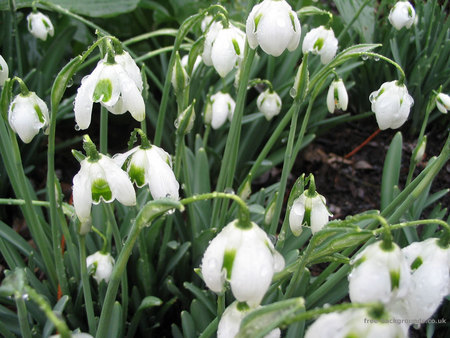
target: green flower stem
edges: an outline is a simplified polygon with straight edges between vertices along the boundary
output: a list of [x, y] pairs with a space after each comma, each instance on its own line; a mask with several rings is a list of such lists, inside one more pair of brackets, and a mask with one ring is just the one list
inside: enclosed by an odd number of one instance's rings
[[25, 338], [31, 338], [32, 336], [31, 331], [28, 320], [28, 314], [25, 303], [24, 299], [24, 295], [20, 294], [21, 293], [17, 291], [14, 297], [16, 304], [18, 314], [18, 318], [20, 327], [21, 336]]
[[95, 335], [96, 328], [95, 325], [95, 318], [93, 305], [88, 273], [86, 263], [86, 255], [85, 236], [79, 236], [79, 247], [80, 259], [81, 275], [83, 290], [85, 305], [87, 320], [88, 320], [89, 332], [91, 335]]
[[149, 281], [151, 280], [151, 276], [150, 267], [151, 263], [149, 258], [147, 245], [145, 236], [142, 234], [140, 237], [139, 235], [138, 244], [140, 255], [140, 257], [143, 261], [142, 273], [143, 275], [143, 280], [148, 282], [143, 284], [144, 288], [145, 296], [147, 296], [151, 295], [151, 285]]
[[25, 286], [25, 291], [29, 296], [31, 300], [38, 304], [41, 310], [43, 310], [47, 317], [54, 325], [58, 333], [60, 334], [61, 338], [68, 338], [72, 337], [69, 329], [66, 323], [62, 320], [55, 314], [47, 301], [37, 292], [32, 288], [28, 286]]
[[100, 153], [105, 154], [107, 154], [108, 146], [108, 113], [107, 109], [103, 106], [101, 106], [100, 130]]
[[211, 125], [207, 124], [209, 125], [206, 125], [205, 130], [203, 136], [203, 146], [206, 150], [207, 146], [208, 140], [211, 129]]
[[[427, 224], [438, 224], [442, 226], [445, 230], [446, 232], [450, 232], [450, 225], [446, 222], [442, 220], [438, 219], [423, 219], [425, 220], [421, 220], [413, 221], [403, 222], [396, 224], [391, 225], [389, 229], [394, 230], [400, 229], [406, 227], [422, 225]], [[383, 233], [383, 229], [382, 228], [372, 231], [376, 234]]]
[[403, 84], [405, 80], [406, 77], [404, 72], [402, 68], [399, 64], [392, 60], [380, 54], [372, 52], [363, 52], [362, 55], [365, 55], [371, 57], [378, 58], [387, 62], [395, 66], [400, 73], [401, 75], [399, 82]]
[[225, 309], [225, 293], [223, 292], [219, 294], [217, 300], [217, 318], [220, 319]]
[[[142, 62], [147, 60], [151, 58], [167, 52], [174, 51], [174, 46], [168, 46], [166, 47], [162, 47], [158, 49], [148, 52], [136, 58], [135, 57], [135, 62]], [[183, 49], [184, 50], [189, 50], [192, 45], [190, 44], [182, 44], [179, 46], [179, 50]], [[169, 89], [170, 91], [170, 86]]]
[[100, 252], [103, 254], [106, 254], [107, 252], [107, 246], [108, 242], [106, 236], [99, 230], [94, 226], [92, 224], [91, 228], [103, 241], [103, 243], [102, 248]]
[[[123, 42], [124, 45], [127, 46], [156, 37], [161, 36], [176, 36], [178, 32], [178, 30], [170, 28], [165, 28], [154, 31], [135, 36]], [[184, 38], [190, 43], [192, 42], [190, 39]]]
[[[0, 198], [0, 204], [5, 205], [16, 205], [21, 206], [26, 204], [26, 201], [23, 199], [3, 198]], [[50, 203], [46, 201], [34, 200], [33, 201], [32, 199], [31, 204], [35, 206], [50, 207]]]
[[184, 152], [185, 143], [184, 140], [184, 135], [181, 135], [177, 133], [176, 138], [175, 154], [174, 173], [177, 180], [180, 180], [180, 175], [182, 159]]
[[16, 10], [15, 1], [13, 0], [8, 0], [9, 4], [10, 12], [10, 16], [12, 21], [13, 29], [13, 33], [15, 42], [17, 65], [18, 76], [23, 76], [22, 54], [22, 50], [21, 49], [19, 33], [16, 15]]

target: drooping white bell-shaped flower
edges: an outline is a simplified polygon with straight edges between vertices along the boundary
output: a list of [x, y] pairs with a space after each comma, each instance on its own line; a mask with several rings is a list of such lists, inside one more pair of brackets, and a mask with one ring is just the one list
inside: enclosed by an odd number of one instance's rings
[[130, 56], [125, 53], [118, 55], [114, 58], [115, 62], [111, 63], [105, 60], [100, 60], [93, 72], [82, 79], [81, 85], [78, 89], [74, 104], [75, 120], [80, 129], [87, 129], [91, 123], [92, 106], [94, 102], [99, 102], [113, 114], [123, 114], [128, 110], [137, 121], [142, 121], [145, 117], [145, 106], [141, 92], [142, 88], [142, 79], [138, 68]]
[[38, 133], [41, 128], [45, 128], [48, 124], [49, 119], [48, 108], [44, 101], [39, 98], [34, 92], [29, 92], [26, 94], [20, 94], [16, 96], [9, 106], [8, 119], [10, 125], [13, 131], [16, 132], [24, 143], [29, 143]]
[[333, 81], [330, 86], [327, 96], [327, 108], [330, 113], [334, 113], [335, 109], [341, 109], [346, 112], [348, 105], [348, 95], [344, 84], [341, 78]]
[[309, 225], [313, 234], [323, 229], [323, 228], [328, 222], [331, 215], [326, 206], [326, 199], [321, 195], [317, 193], [311, 194], [306, 190], [296, 199], [294, 201], [289, 214], [289, 223], [291, 231], [295, 236], [299, 236], [302, 231], [302, 225]]
[[271, 90], [267, 89], [258, 96], [257, 101], [257, 107], [260, 112], [264, 114], [265, 118], [269, 121], [275, 116], [279, 114], [281, 110], [282, 104], [281, 99], [277, 93]]
[[4, 85], [5, 81], [8, 79], [9, 75], [9, 69], [7, 64], [3, 57], [0, 54], [0, 87]]
[[138, 146], [123, 154], [119, 154], [114, 157], [115, 164], [121, 167], [127, 158], [130, 158], [127, 167], [128, 174], [131, 179], [138, 187], [142, 187], [148, 184], [153, 199], [170, 198], [177, 200], [179, 199], [179, 184], [172, 169], [172, 163], [170, 155], [161, 148], [151, 144], [149, 147], [143, 146]]
[[336, 38], [332, 29], [328, 29], [323, 26], [320, 26], [309, 31], [304, 38], [302, 46], [302, 50], [304, 54], [310, 52], [317, 55], [320, 55], [322, 65], [323, 64], [327, 64], [335, 57], [338, 46], [338, 41]]
[[296, 49], [299, 43], [301, 34], [301, 26], [297, 14], [285, 0], [264, 0], [263, 2], [254, 6], [247, 19], [246, 24], [246, 34], [249, 45], [253, 50], [259, 45], [264, 52], [276, 57], [282, 54], [285, 49], [292, 51]]
[[[244, 317], [249, 314], [253, 310], [259, 307], [254, 308], [250, 308], [246, 303], [241, 303], [236, 301], [227, 307], [222, 315], [218, 325], [217, 338], [234, 338], [239, 331], [240, 325]], [[279, 338], [281, 334], [280, 328], [276, 328], [263, 337], [266, 338]]]
[[450, 292], [450, 247], [443, 248], [436, 238], [431, 238], [421, 242], [415, 242], [402, 249], [405, 258], [412, 271], [410, 286], [406, 295], [392, 304], [391, 309], [400, 317], [405, 319], [412, 318], [418, 320], [425, 321], [434, 314], [444, 299]]
[[86, 265], [88, 269], [91, 269], [94, 279], [100, 284], [103, 279], [107, 283], [109, 282], [112, 272], [115, 261], [113, 257], [112, 257], [110, 253], [102, 253], [101, 251], [97, 251], [97, 252], [91, 255], [86, 258]]
[[81, 161], [81, 166], [80, 171], [73, 177], [73, 202], [76, 213], [81, 223], [90, 222], [91, 207], [93, 203], [98, 204], [102, 201], [109, 203], [116, 199], [121, 203], [127, 206], [132, 206], [136, 204], [136, 195], [132, 184], [128, 176], [112, 159], [107, 156], [102, 154], [98, 154], [99, 158], [93, 159], [88, 157]]
[[235, 102], [232, 97], [228, 93], [218, 92], [210, 97], [210, 99], [207, 103], [205, 110], [205, 116], [204, 114], [205, 123], [211, 125], [213, 129], [217, 129], [221, 127], [225, 122], [227, 118], [231, 121], [234, 112], [235, 106]]
[[442, 93], [439, 93], [436, 98], [436, 105], [439, 111], [445, 114], [447, 114], [448, 110], [450, 110], [450, 96], [446, 94]]
[[349, 283], [349, 295], [352, 302], [381, 302], [386, 304], [406, 295], [411, 281], [410, 274], [410, 269], [406, 260], [401, 250], [394, 242], [389, 248], [385, 248], [385, 241], [379, 241], [368, 246], [349, 263], [354, 267], [348, 277]]
[[205, 65], [209, 66], [213, 66], [212, 57], [211, 59], [212, 46], [219, 31], [223, 29], [223, 26], [221, 22], [214, 21], [213, 23], [208, 22], [204, 29], [208, 28], [205, 35], [204, 46], [202, 54], [202, 58]]
[[414, 8], [408, 1], [398, 1], [391, 10], [388, 18], [390, 23], [398, 30], [403, 29], [401, 28], [405, 27], [409, 30], [415, 21], [416, 15]]
[[201, 267], [203, 278], [207, 286], [214, 292], [223, 292], [225, 281], [229, 281], [232, 292], [236, 299], [241, 302], [246, 302], [251, 306], [259, 305], [271, 282], [274, 273], [282, 270], [284, 266], [284, 258], [276, 250], [265, 232], [252, 222], [243, 226], [236, 220], [227, 225], [222, 230], [210, 243], [203, 257]]
[[35, 37], [44, 41], [46, 41], [47, 37], [54, 35], [54, 28], [51, 21], [49, 17], [40, 12], [32, 12], [27, 16], [28, 28], [29, 32]]
[[372, 104], [371, 109], [375, 113], [377, 122], [381, 131], [389, 128], [396, 129], [403, 125], [406, 121], [409, 115], [410, 109], [414, 102], [413, 98], [409, 94], [405, 84], [400, 84], [396, 81], [392, 81], [383, 83], [379, 90], [375, 91], [370, 94], [369, 99]]

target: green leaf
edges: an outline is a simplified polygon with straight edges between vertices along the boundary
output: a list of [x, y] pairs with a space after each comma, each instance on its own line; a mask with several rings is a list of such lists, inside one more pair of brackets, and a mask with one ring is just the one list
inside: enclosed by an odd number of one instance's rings
[[107, 338], [118, 338], [123, 336], [121, 332], [122, 332], [123, 328], [122, 312], [122, 308], [120, 303], [116, 301], [113, 308], [112, 314], [110, 318], [109, 325], [109, 330], [107, 336]]
[[183, 333], [183, 337], [192, 338], [197, 337], [196, 333], [195, 326], [192, 316], [186, 311], [182, 311], [181, 313], [181, 317]]
[[299, 16], [303, 16], [322, 15], [331, 15], [331, 13], [327, 11], [314, 6], [306, 6], [297, 11], [297, 15]]
[[[65, 294], [56, 304], [53, 308], [53, 312], [58, 316], [62, 316], [64, 309], [67, 304], [69, 297]], [[47, 320], [42, 333], [42, 337], [46, 337], [50, 336], [54, 328], [54, 326], [53, 322], [49, 319], [47, 319]]]
[[139, 306], [138, 310], [136, 311], [141, 311], [152, 307], [159, 306], [162, 304], [162, 300], [156, 297], [152, 296], [148, 296], [144, 298]]
[[384, 210], [393, 200], [395, 196], [394, 193], [394, 187], [398, 186], [401, 166], [402, 148], [402, 134], [399, 132], [397, 132], [392, 141], [387, 153], [384, 164], [382, 177], [381, 190], [381, 210]]
[[[375, 10], [373, 5], [375, 4], [375, 0], [334, 0], [336, 6], [344, 21], [347, 25], [353, 23], [352, 27], [362, 38], [364, 42], [372, 42], [374, 33], [375, 25]], [[362, 6], [365, 6], [362, 11], [358, 14], [359, 11]], [[371, 6], [365, 4], [369, 2]]]
[[[63, 96], [69, 82], [76, 71], [82, 60], [82, 56], [78, 56], [68, 62], [64, 68], [60, 71], [55, 80], [53, 84], [51, 95], [51, 99], [52, 109], [58, 106]], [[51, 113], [56, 113], [55, 111]]]

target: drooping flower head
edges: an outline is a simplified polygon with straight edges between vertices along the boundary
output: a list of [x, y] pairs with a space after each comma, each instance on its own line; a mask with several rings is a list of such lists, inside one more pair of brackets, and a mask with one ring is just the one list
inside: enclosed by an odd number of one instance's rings
[[257, 101], [257, 107], [260, 112], [263, 113], [267, 120], [270, 121], [272, 118], [280, 113], [282, 105], [281, 99], [277, 93], [272, 90], [267, 89], [258, 96]]
[[228, 93], [218, 92], [210, 97], [207, 103], [205, 110], [204, 118], [206, 124], [210, 124], [213, 129], [217, 129], [221, 127], [225, 122], [227, 118], [231, 121], [234, 112], [235, 106], [235, 102], [232, 97]]
[[99, 285], [103, 279], [107, 283], [109, 282], [112, 272], [115, 261], [113, 257], [112, 257], [110, 253], [105, 253], [98, 251], [91, 255], [86, 258], [86, 265], [89, 270], [90, 268], [94, 278]]
[[9, 69], [7, 64], [3, 57], [0, 54], [0, 86], [3, 86], [6, 80], [8, 79], [9, 75]]
[[44, 101], [39, 98], [34, 92], [29, 92], [27, 93], [22, 93], [16, 96], [9, 106], [8, 119], [10, 125], [13, 131], [16, 132], [24, 143], [29, 143], [38, 133], [41, 128], [45, 128], [48, 124], [49, 119], [48, 108]]
[[388, 18], [390, 23], [398, 30], [403, 29], [401, 28], [405, 27], [409, 30], [415, 21], [416, 15], [414, 8], [408, 1], [398, 1], [391, 10]]
[[263, 2], [254, 6], [247, 19], [246, 24], [246, 32], [249, 45], [253, 50], [259, 45], [264, 52], [276, 57], [282, 54], [285, 49], [292, 51], [296, 49], [299, 43], [301, 34], [301, 26], [297, 14], [285, 0], [264, 0]]
[[320, 55], [322, 65], [323, 64], [327, 64], [335, 57], [338, 46], [338, 41], [336, 38], [332, 29], [328, 29], [323, 26], [320, 26], [309, 31], [304, 38], [302, 46], [302, 50], [304, 54], [310, 52], [317, 55]]
[[436, 105], [439, 111], [443, 113], [443, 114], [447, 114], [448, 110], [450, 110], [450, 96], [446, 94], [442, 93], [439, 93], [436, 98]]
[[375, 113], [377, 122], [381, 131], [390, 128], [395, 129], [401, 127], [406, 121], [409, 115], [410, 109], [414, 102], [413, 98], [409, 94], [405, 84], [400, 84], [396, 81], [390, 81], [392, 82], [387, 82], [382, 85], [379, 90], [372, 92], [369, 97], [372, 104], [372, 111]]
[[327, 108], [330, 113], [334, 113], [335, 109], [341, 109], [346, 112], [348, 105], [348, 95], [344, 84], [341, 78], [333, 81], [330, 86], [327, 96]]
[[32, 12], [27, 16], [28, 28], [29, 32], [35, 37], [44, 41], [46, 41], [48, 36], [54, 36], [54, 28], [51, 21], [49, 17], [40, 12]]

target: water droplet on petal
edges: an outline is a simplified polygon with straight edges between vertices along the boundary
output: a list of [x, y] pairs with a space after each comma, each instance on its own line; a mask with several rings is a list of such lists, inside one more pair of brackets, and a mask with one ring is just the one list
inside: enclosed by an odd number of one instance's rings
[[74, 130], [75, 128], [76, 131], [80, 131], [81, 128], [80, 128], [78, 124], [75, 124]]

